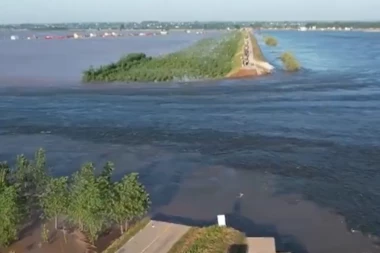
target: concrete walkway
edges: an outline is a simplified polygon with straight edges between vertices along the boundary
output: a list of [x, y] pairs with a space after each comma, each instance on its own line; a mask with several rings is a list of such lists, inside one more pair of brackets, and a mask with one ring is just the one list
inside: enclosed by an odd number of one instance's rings
[[156, 221], [153, 220], [143, 229], [138, 233], [121, 248], [116, 253], [167, 253], [176, 242], [188, 231], [189, 227], [184, 225], [164, 222]]

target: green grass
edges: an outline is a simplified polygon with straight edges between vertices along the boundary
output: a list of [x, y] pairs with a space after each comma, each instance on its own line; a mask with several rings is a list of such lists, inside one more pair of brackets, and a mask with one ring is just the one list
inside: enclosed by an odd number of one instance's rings
[[127, 242], [140, 231], [150, 222], [150, 218], [145, 218], [139, 221], [138, 221], [134, 224], [120, 237], [114, 241], [112, 243], [107, 249], [102, 252], [103, 253], [114, 253], [118, 250]]
[[281, 60], [283, 64], [286, 71], [293, 72], [299, 71], [301, 69], [301, 65], [300, 64], [293, 54], [289, 52], [284, 52], [280, 57]]
[[232, 228], [215, 226], [199, 228], [201, 227], [194, 227], [189, 230], [171, 249], [168, 253], [223, 253], [227, 252], [232, 253], [241, 253], [245, 252], [243, 248], [236, 247], [232, 252], [231, 245], [245, 245], [245, 236], [240, 232]]
[[241, 58], [243, 54], [244, 38], [245, 33], [241, 32], [241, 37], [238, 43], [237, 50], [235, 56], [234, 55], [231, 65], [232, 63], [232, 69], [227, 75], [227, 77], [232, 75], [238, 71], [241, 67], [242, 62]]

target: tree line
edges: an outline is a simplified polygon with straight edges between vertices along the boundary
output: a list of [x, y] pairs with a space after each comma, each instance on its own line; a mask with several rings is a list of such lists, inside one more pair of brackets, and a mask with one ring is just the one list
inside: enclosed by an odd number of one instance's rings
[[[137, 173], [127, 174], [116, 182], [111, 179], [114, 166], [110, 161], [106, 163], [100, 173], [95, 173], [95, 166], [91, 163], [86, 163], [79, 170], [70, 176], [53, 177], [47, 168], [45, 152], [42, 148], [35, 152], [34, 160], [29, 160], [23, 155], [18, 155], [14, 167], [10, 167], [6, 162], [0, 163], [0, 246], [5, 247], [17, 239], [21, 229], [37, 215], [43, 224], [54, 220], [54, 227], [65, 233], [67, 228], [77, 229], [86, 235], [90, 242], [94, 243], [100, 234], [107, 229], [115, 225], [119, 226], [121, 235], [127, 229], [130, 222], [134, 219], [143, 216], [147, 211], [150, 205], [149, 195], [140, 181]], [[41, 237], [46, 239], [46, 230], [43, 228]], [[59, 219], [63, 220], [63, 226], [59, 227]]]
[[242, 32], [233, 32], [219, 39], [205, 39], [186, 49], [160, 57], [149, 57], [142, 53], [133, 53], [121, 58], [118, 62], [96, 68], [90, 67], [88, 70], [84, 71], [82, 80], [85, 82], [113, 82], [117, 81], [124, 82], [151, 82], [174, 81], [208, 79], [223, 78], [233, 69], [233, 59], [236, 53], [239, 49], [239, 41], [243, 39]]

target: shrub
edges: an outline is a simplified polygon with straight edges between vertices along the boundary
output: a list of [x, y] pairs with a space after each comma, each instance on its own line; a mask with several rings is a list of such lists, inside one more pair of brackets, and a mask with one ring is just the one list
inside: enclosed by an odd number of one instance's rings
[[281, 60], [283, 64], [286, 71], [295, 72], [295, 71], [299, 71], [301, 68], [300, 64], [296, 58], [295, 58], [293, 54], [289, 52], [284, 52], [280, 57]]
[[277, 42], [276, 38], [269, 36], [264, 38], [266, 45], [270, 46], [274, 46], [273, 47], [278, 45], [278, 40]]

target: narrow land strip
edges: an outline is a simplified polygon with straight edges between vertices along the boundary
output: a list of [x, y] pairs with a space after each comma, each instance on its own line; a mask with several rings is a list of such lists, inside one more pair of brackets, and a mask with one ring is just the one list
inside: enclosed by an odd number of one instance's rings
[[188, 231], [189, 227], [184, 225], [164, 222], [158, 221], [151, 221], [148, 225], [116, 252], [119, 253], [131, 253], [129, 252], [138, 253], [167, 253], [174, 244]]
[[[240, 50], [237, 55], [240, 57], [241, 65], [235, 68], [227, 77], [233, 78], [237, 78], [257, 76], [269, 74], [273, 70], [273, 66], [268, 63], [264, 61], [262, 54], [258, 55], [255, 55], [255, 50], [256, 52], [261, 51], [258, 45], [254, 36], [248, 28], [242, 30], [242, 35], [244, 39], [243, 45], [242, 45]], [[255, 42], [257, 43], [253, 43], [253, 39]]]

